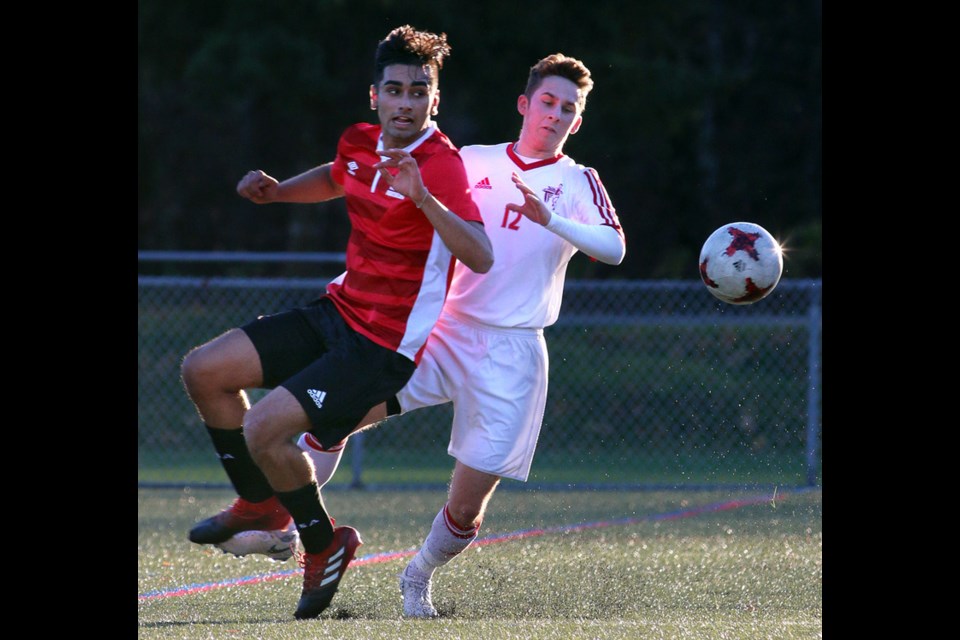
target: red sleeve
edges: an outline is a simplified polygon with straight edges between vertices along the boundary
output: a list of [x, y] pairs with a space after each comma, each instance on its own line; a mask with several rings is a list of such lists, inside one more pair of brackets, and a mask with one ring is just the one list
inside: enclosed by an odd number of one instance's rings
[[[351, 167], [347, 166], [347, 158], [351, 159], [351, 164], [355, 175], [361, 164], [373, 164], [379, 161], [379, 157], [375, 151], [381, 127], [365, 123], [357, 123], [346, 128], [338, 140], [336, 156], [331, 171], [331, 177], [337, 184], [344, 185]], [[373, 171], [365, 168], [361, 171], [366, 175]]]
[[345, 131], [338, 140], [337, 151], [331, 170], [331, 177], [337, 184], [344, 185], [344, 174], [346, 169], [343, 161], [341, 152], [345, 143], [346, 131]]
[[470, 194], [471, 190], [468, 181], [464, 165], [458, 151], [454, 149], [446, 149], [442, 152], [434, 154], [425, 162], [421, 166], [421, 173], [424, 184], [432, 195], [449, 209], [463, 219], [469, 221], [483, 222], [479, 209]]

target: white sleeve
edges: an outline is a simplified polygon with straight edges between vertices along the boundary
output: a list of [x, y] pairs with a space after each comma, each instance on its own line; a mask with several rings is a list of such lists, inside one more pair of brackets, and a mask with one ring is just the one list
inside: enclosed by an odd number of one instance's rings
[[619, 265], [625, 256], [625, 244], [620, 233], [611, 226], [598, 224], [585, 224], [568, 219], [553, 213], [550, 220], [545, 228], [571, 243], [576, 248], [591, 257], [606, 264]]

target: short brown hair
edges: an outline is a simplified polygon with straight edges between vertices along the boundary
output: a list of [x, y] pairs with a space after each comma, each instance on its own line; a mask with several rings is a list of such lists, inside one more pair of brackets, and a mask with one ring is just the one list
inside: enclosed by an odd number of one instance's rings
[[578, 107], [581, 112], [585, 109], [587, 97], [594, 85], [590, 70], [578, 59], [559, 53], [555, 53], [542, 59], [530, 68], [527, 84], [524, 93], [530, 99], [542, 83], [544, 78], [551, 76], [560, 76], [573, 82], [579, 89]]

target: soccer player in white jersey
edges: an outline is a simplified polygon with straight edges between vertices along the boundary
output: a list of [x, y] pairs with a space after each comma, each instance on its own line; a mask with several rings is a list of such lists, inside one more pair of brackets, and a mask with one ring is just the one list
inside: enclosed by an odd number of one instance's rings
[[[562, 153], [565, 141], [580, 128], [587, 97], [594, 83], [583, 62], [559, 53], [545, 57], [530, 69], [527, 86], [516, 102], [523, 121], [518, 141], [489, 146], [475, 145], [460, 148], [473, 198], [479, 207], [496, 259], [489, 273], [476, 274], [458, 263], [443, 311], [428, 340], [419, 367], [396, 397], [374, 408], [364, 421], [365, 425], [418, 408], [452, 402], [455, 410], [448, 452], [456, 460], [446, 503], [439, 511], [421, 547], [400, 575], [404, 616], [419, 618], [437, 617], [431, 594], [433, 572], [467, 549], [477, 537], [487, 505], [502, 477], [527, 481], [546, 405], [549, 361], [543, 330], [558, 320], [567, 265], [578, 250], [606, 264], [620, 265], [625, 255], [625, 242], [616, 211], [596, 172]], [[326, 449], [308, 433], [298, 443], [312, 458], [319, 487], [331, 479], [342, 455], [343, 443]], [[218, 546], [239, 555], [266, 552], [251, 545], [251, 540], [229, 540]]]

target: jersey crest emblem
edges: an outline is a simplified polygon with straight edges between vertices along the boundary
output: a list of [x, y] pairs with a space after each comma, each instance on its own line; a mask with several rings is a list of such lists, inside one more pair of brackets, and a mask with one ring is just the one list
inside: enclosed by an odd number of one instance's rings
[[545, 203], [553, 210], [554, 210], [561, 194], [562, 194], [562, 183], [556, 187], [549, 186], [543, 189], [544, 196], [543, 198]]

